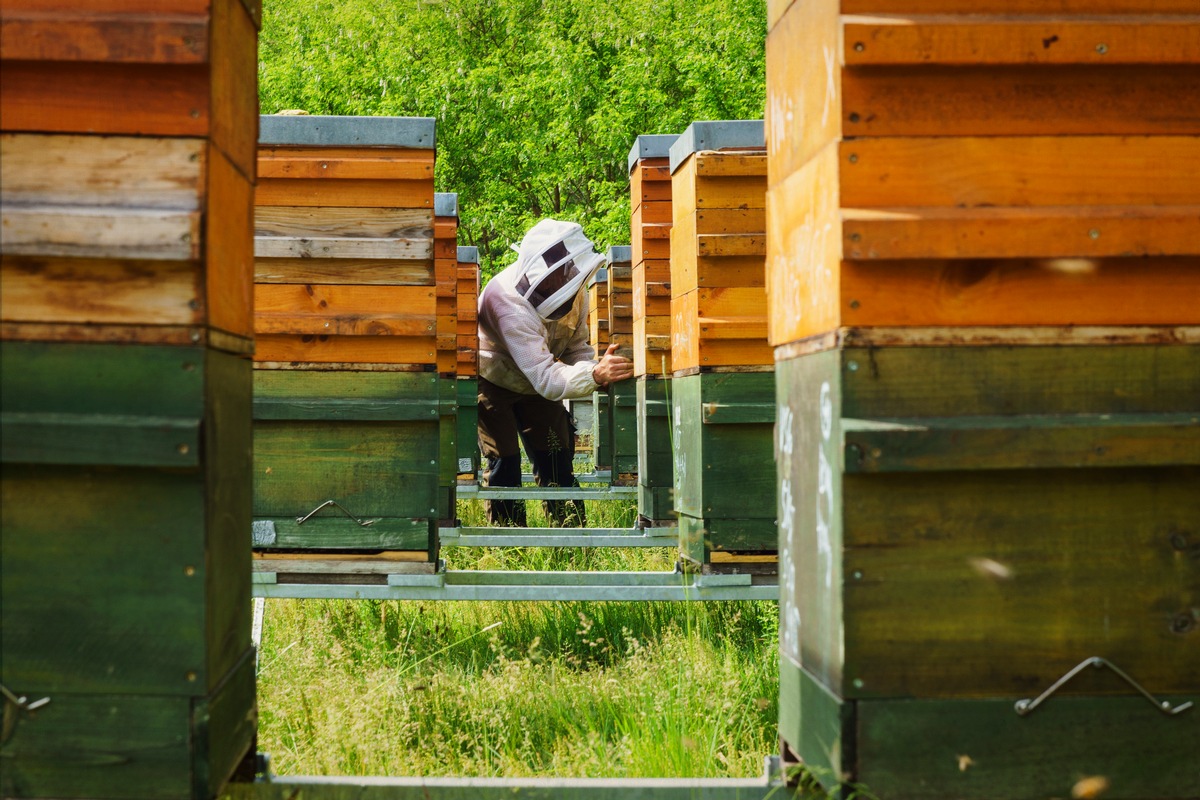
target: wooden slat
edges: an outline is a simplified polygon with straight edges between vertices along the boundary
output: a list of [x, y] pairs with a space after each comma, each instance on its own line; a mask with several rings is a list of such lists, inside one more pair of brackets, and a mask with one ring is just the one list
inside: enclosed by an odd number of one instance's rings
[[0, 47], [6, 60], [108, 62], [147, 64], [199, 64], [208, 61], [208, 20], [205, 15], [159, 14], [106, 14], [82, 10], [70, 15], [55, 11], [6, 10], [0, 17]]
[[1200, 134], [1200, 67], [1194, 65], [1156, 66], [1059, 66], [1043, 68], [1019, 68], [960, 65], [948, 68], [896, 66], [847, 70], [842, 75], [842, 125], [846, 136], [948, 136]]
[[1200, 62], [1200, 38], [1196, 34], [1200, 14], [1171, 16], [1125, 16], [1117, 18], [1012, 16], [872, 17], [843, 16], [844, 53], [846, 66], [910, 64], [1193, 64]]
[[699, 257], [742, 256], [765, 256], [765, 234], [710, 234], [697, 236], [698, 251]]
[[396, 259], [343, 259], [273, 258], [269, 259], [255, 259], [255, 281], [259, 283], [336, 284], [359, 285], [393, 285], [434, 286], [433, 262]]
[[221, 150], [247, 180], [254, 183], [258, 130], [258, 30], [261, 26], [260, 0], [217, 0], [211, 4], [212, 22], [210, 72], [211, 135], [213, 144]]
[[205, 141], [195, 138], [56, 135], [0, 133], [0, 200], [6, 205], [94, 205], [189, 210], [198, 209], [205, 190], [203, 183], [206, 155]]
[[288, 207], [259, 205], [254, 208], [254, 224], [256, 236], [332, 236], [343, 237], [433, 239], [433, 214], [427, 209], [395, 208]]
[[215, 328], [249, 339], [253, 334], [253, 267], [252, 234], [254, 191], [252, 179], [242, 172], [215, 143], [209, 146], [209, 164], [205, 240], [205, 280], [210, 324]]
[[695, 173], [698, 178], [707, 178], [728, 177], [732, 178], [753, 177], [765, 177], [767, 173], [767, 163], [766, 150], [760, 152], [728, 151], [701, 151], [694, 155], [696, 167]]
[[[357, 334], [388, 335], [394, 333], [413, 336], [434, 333], [436, 307], [434, 293], [427, 287], [323, 285], [261, 284], [255, 286], [255, 330], [264, 333], [349, 333], [338, 328], [343, 325]], [[285, 325], [293, 323], [301, 327], [289, 330]], [[379, 325], [373, 331], [372, 320], [379, 320]]]
[[7, 412], [2, 413], [0, 421], [4, 434], [0, 443], [0, 457], [3, 461], [28, 464], [111, 465], [130, 466], [190, 468], [199, 467], [200, 441], [200, 421], [166, 417]]
[[323, 259], [351, 258], [356, 259], [390, 259], [425, 260], [431, 257], [432, 243], [430, 239], [418, 238], [317, 237], [259, 236], [254, 238], [254, 257], [259, 258], [300, 258]]
[[336, 206], [360, 208], [433, 208], [433, 180], [394, 181], [390, 180], [339, 180], [291, 178], [287, 179], [263, 179], [258, 182], [256, 193], [256, 204], [272, 206]]
[[841, 316], [846, 324], [857, 326], [1047, 326], [1200, 325], [1200, 258], [1188, 258], [1091, 260], [1087, 259], [860, 262], [843, 262], [841, 280]]
[[1200, 170], [1200, 145], [1195, 137], [1032, 136], [1028, 137], [865, 139], [840, 143], [841, 202], [844, 207], [981, 206], [1166, 205], [1200, 205], [1200, 183], [1191, 178]]
[[205, 65], [158, 65], [154, 68], [114, 63], [6, 61], [0, 71], [0, 113], [6, 130], [12, 131], [183, 136], [205, 136], [210, 126], [207, 71]]
[[265, 334], [256, 337], [255, 362], [289, 362], [297, 364], [299, 368], [317, 364], [380, 364], [431, 365], [436, 363], [436, 341], [432, 334], [426, 337], [390, 336], [344, 336]]
[[93, 324], [202, 325], [205, 318], [204, 299], [199, 286], [202, 273], [196, 261], [106, 260], [23, 257], [4, 256], [0, 261], [0, 316], [6, 322]]
[[196, 212], [154, 209], [48, 206], [5, 206], [0, 214], [3, 235], [0, 252], [6, 255], [61, 256], [96, 258], [175, 260], [196, 260], [201, 252], [201, 214]]
[[366, 155], [359, 153], [336, 152], [325, 156], [315, 156], [307, 153], [280, 149], [274, 149], [258, 156], [258, 178], [263, 179], [361, 179], [384, 180], [431, 180], [433, 176], [433, 160], [416, 151], [416, 155], [398, 154], [387, 154], [376, 149]]
[[1186, 206], [1047, 207], [1029, 208], [917, 208], [880, 211], [849, 209], [843, 211], [843, 246], [846, 257], [856, 259], [1154, 256], [1200, 255], [1200, 205]]

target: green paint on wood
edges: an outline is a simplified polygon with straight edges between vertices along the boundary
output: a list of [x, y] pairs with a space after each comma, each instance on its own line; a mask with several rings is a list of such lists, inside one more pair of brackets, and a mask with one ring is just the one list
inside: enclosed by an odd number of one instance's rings
[[456, 384], [458, 408], [457, 429], [457, 459], [460, 463], [456, 470], [474, 475], [479, 471], [480, 457], [478, 446], [478, 378], [460, 378], [459, 377]]
[[846, 387], [842, 416], [860, 419], [1007, 415], [1012, 414], [1196, 413], [1200, 387], [1200, 345], [1116, 346], [1078, 347], [899, 347], [845, 349], [841, 355], [840, 373]]
[[192, 720], [192, 738], [194, 745], [194, 798], [211, 798], [218, 793], [254, 742], [257, 726], [256, 683], [256, 652], [252, 649], [247, 649], [234, 667], [212, 694], [194, 705]]
[[254, 370], [254, 418], [261, 420], [319, 420], [423, 421], [437, 418], [442, 379], [435, 374], [393, 372], [276, 370]]
[[861, 420], [844, 419], [845, 472], [869, 472], [1086, 467], [1154, 466], [1200, 464], [1200, 414], [1035, 415]]
[[256, 517], [304, 516], [328, 499], [336, 500], [356, 517], [436, 517], [437, 512], [439, 425], [435, 420], [425, 423], [331, 422], [283, 422], [259, 421], [254, 429], [254, 513]]
[[429, 523], [427, 519], [385, 518], [368, 517], [362, 521], [372, 523], [364, 526], [350, 519], [332, 506], [300, 525], [296, 517], [278, 517], [270, 519], [275, 535], [273, 543], [260, 545], [262, 549], [350, 549], [373, 550], [425, 550], [429, 548]]
[[610, 469], [613, 465], [613, 460], [611, 431], [612, 419], [607, 391], [595, 391], [593, 395], [593, 423], [592, 432], [595, 468], [600, 469]]
[[631, 379], [609, 386], [609, 396], [612, 466], [615, 482], [618, 476], [635, 476], [638, 471], [638, 423], [637, 400], [637, 381]]
[[830, 692], [797, 664], [787, 657], [782, 657], [780, 663], [780, 737], [801, 758], [806, 768], [827, 790], [834, 791], [854, 778], [854, 703], [846, 703]]
[[[1103, 776], [1109, 787], [1101, 794], [1107, 800], [1158, 798], [1194, 798], [1200, 795], [1200, 768], [1196, 756], [1200, 733], [1200, 716], [1195, 710], [1169, 718], [1139, 696], [1102, 698], [1055, 697], [1025, 718], [1013, 712], [1014, 698], [931, 701], [862, 701], [857, 704], [857, 780], [880, 798], [1028, 798], [1071, 797], [1074, 785], [1084, 776]], [[1166, 699], [1200, 701], [1200, 694]]]
[[12, 463], [79, 464], [107, 464], [131, 466], [194, 468], [199, 465], [199, 420], [153, 416], [126, 416], [87, 414], [4, 412], [0, 414], [0, 460]]
[[696, 518], [680, 513], [678, 520], [681, 553], [690, 560], [699, 563], [707, 563], [713, 551], [741, 552], [774, 552], [777, 548], [777, 532], [774, 520], [754, 519]]

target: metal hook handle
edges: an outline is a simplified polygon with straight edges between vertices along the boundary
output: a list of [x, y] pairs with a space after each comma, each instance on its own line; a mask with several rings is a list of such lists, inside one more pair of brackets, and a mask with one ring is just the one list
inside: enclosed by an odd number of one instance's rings
[[1115, 673], [1144, 697], [1159, 711], [1169, 716], [1180, 714], [1193, 706], [1191, 700], [1173, 708], [1169, 701], [1160, 701], [1113, 663], [1101, 657], [1092, 657], [1083, 661], [1064, 675], [1035, 699], [1020, 699], [1014, 705], [1014, 711], [1021, 716], [1026, 716], [1034, 710], [1078, 674], [1089, 666], [1100, 668], [1107, 667]]
[[0, 744], [8, 743], [14, 733], [21, 712], [33, 712], [45, 706], [51, 702], [51, 697], [44, 697], [38, 700], [30, 702], [26, 696], [18, 696], [0, 683], [0, 693], [5, 697], [2, 728], [0, 732]]
[[340, 510], [349, 518], [362, 527], [367, 527], [380, 520], [377, 519], [363, 520], [355, 516], [340, 504], [336, 501], [331, 499], [325, 501], [311, 511], [305, 516], [297, 518], [297, 524], [302, 525], [319, 512], [330, 505], [334, 506]]

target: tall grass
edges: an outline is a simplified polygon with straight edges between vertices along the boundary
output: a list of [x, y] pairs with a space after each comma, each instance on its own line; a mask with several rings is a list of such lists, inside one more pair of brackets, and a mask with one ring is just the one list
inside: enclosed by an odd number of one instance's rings
[[[502, 602], [268, 601], [259, 674], [260, 750], [270, 753], [278, 774], [387, 775], [683, 777], [758, 776], [764, 756], [776, 750], [777, 611], [774, 603], [503, 603]], [[453, 568], [596, 569], [670, 569], [674, 555], [668, 551], [604, 550], [458, 550], [443, 553]], [[594, 525], [610, 526], [615, 518], [598, 508]], [[465, 525], [477, 509], [459, 508]]]

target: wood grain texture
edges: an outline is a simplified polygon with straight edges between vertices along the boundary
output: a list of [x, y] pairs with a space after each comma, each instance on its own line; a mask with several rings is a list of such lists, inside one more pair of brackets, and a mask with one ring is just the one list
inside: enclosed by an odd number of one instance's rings
[[983, 15], [932, 17], [843, 17], [844, 55], [847, 68], [861, 65], [927, 64], [1194, 64], [1200, 61], [1200, 38], [1195, 34], [1200, 14], [1172, 16], [1128, 15], [1114, 19], [1083, 17], [987, 16]]
[[841, 315], [846, 324], [857, 326], [1107, 326], [1197, 325], [1200, 321], [1200, 307], [1194, 299], [1200, 295], [1200, 258], [1176, 259], [1089, 259], [843, 262], [841, 281]]
[[254, 185], [219, 148], [211, 144], [209, 152], [205, 274], [210, 326], [241, 337], [251, 338], [253, 334], [253, 291], [254, 271], [252, 227], [253, 219]]
[[255, 283], [374, 285], [419, 286], [434, 287], [433, 263], [429, 260], [377, 259], [351, 259], [265, 258], [255, 260]]
[[110, 260], [4, 256], [0, 261], [0, 317], [6, 322], [93, 324], [199, 325], [205, 320], [204, 297], [199, 284], [201, 272], [197, 263], [184, 261]]
[[255, 362], [290, 362], [299, 365], [322, 363], [343, 365], [354, 364], [410, 365], [423, 367], [437, 363], [436, 338], [432, 333], [427, 337], [404, 336], [339, 336], [304, 334], [264, 334], [256, 336]]
[[[424, 209], [394, 208], [289, 207], [267, 206], [259, 204], [254, 208], [254, 228], [256, 236], [291, 237], [319, 236], [324, 237], [422, 239], [433, 241], [433, 212]], [[431, 251], [427, 258], [433, 258]]]
[[356, 180], [305, 178], [265, 178], [259, 180], [256, 193], [256, 204], [272, 206], [300, 206], [321, 207], [334, 206], [360, 208], [433, 208], [433, 180], [390, 180], [370, 179]]
[[1200, 69], [1195, 65], [1175, 65], [1170, 68], [1136, 65], [1109, 66], [997, 67], [966, 65], [938, 68], [921, 65], [855, 69], [842, 71], [843, 104], [839, 110], [846, 136], [1141, 135], [1196, 135], [1200, 130]]
[[885, 210], [845, 209], [842, 214], [843, 252], [850, 259], [1066, 257], [1141, 256], [1200, 256], [1200, 205], [1182, 206], [1135, 205], [1017, 208], [921, 208]]
[[0, 113], [7, 131], [178, 136], [205, 136], [209, 131], [209, 77], [206, 65], [158, 65], [152, 70], [136, 64], [66, 62], [6, 61], [0, 73]]
[[258, 176], [265, 179], [286, 178], [325, 179], [420, 180], [433, 179], [433, 158], [427, 151], [391, 152], [377, 148], [348, 148], [328, 149], [322, 154], [313, 152], [314, 148], [261, 148], [258, 158]]
[[1000, 137], [870, 139], [841, 142], [839, 162], [842, 206], [852, 208], [951, 206], [1200, 205], [1200, 186], [1188, 177], [1200, 169], [1200, 148], [1195, 137], [1175, 136], [1110, 136]]
[[211, 4], [210, 83], [209, 95], [212, 143], [225, 155], [247, 181], [255, 182], [255, 160], [258, 136], [258, 32], [260, 13], [255, 12], [260, 0], [216, 0]]
[[141, 64], [202, 64], [208, 60], [209, 27], [207, 15], [106, 13], [83, 10], [71, 15], [53, 11], [37, 11], [6, 8], [0, 19], [0, 44], [6, 60], [47, 61], [111, 62]]
[[429, 337], [435, 334], [436, 299], [429, 287], [260, 284], [255, 286], [255, 329], [257, 333], [272, 334], [284, 333], [309, 334]]
[[259, 258], [287, 258], [334, 259], [338, 258], [371, 259], [401, 259], [423, 261], [432, 256], [432, 241], [426, 238], [392, 238], [293, 236], [260, 236], [254, 238], [254, 257]]
[[198, 260], [201, 249], [201, 213], [194, 211], [86, 206], [5, 206], [0, 215], [3, 238], [0, 254], [18, 256], [50, 256], [104, 259]]

